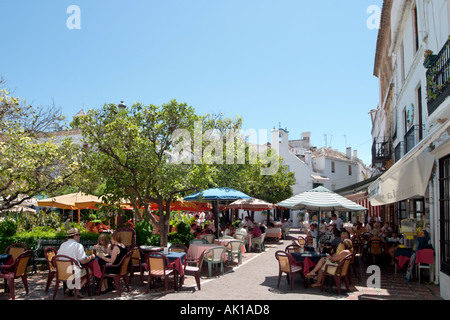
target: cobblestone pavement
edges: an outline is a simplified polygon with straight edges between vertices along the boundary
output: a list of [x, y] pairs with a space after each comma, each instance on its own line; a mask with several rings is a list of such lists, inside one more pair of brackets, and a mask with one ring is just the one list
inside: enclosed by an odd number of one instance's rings
[[[290, 243], [292, 238], [297, 238], [298, 234], [294, 228], [285, 240], [267, 242], [265, 252], [247, 252], [244, 256], [242, 265], [237, 265], [236, 261], [230, 265], [225, 264], [225, 276], [213, 270], [213, 276], [209, 279], [207, 265], [204, 263], [201, 282], [201, 290], [197, 289], [193, 276], [187, 276], [182, 290], [178, 292], [173, 291], [173, 282], [169, 283], [168, 295], [164, 295], [164, 283], [157, 284], [155, 288], [151, 289], [149, 294], [145, 294], [145, 288], [141, 285], [138, 274], [131, 280], [130, 293], [124, 289], [120, 298], [115, 290], [98, 296], [85, 297], [81, 300], [201, 300], [237, 300], [241, 301], [262, 300], [442, 300], [439, 294], [439, 286], [423, 282], [419, 284], [414, 278], [409, 283], [404, 280], [404, 272], [394, 273], [394, 266], [382, 267], [380, 287], [376, 289], [367, 287], [367, 279], [371, 274], [366, 273], [367, 266], [358, 257], [358, 276], [351, 272], [351, 279], [350, 292], [347, 292], [343, 284], [340, 296], [335, 286], [331, 288], [326, 287], [322, 292], [317, 288], [304, 288], [303, 280], [297, 276], [294, 282], [294, 290], [291, 291], [284, 275], [277, 289], [278, 271], [278, 263], [275, 257], [276, 250], [283, 250]], [[38, 273], [30, 275], [28, 280], [30, 292], [27, 296], [20, 278], [16, 280], [16, 300], [52, 300], [54, 282], [47, 293], [45, 293], [47, 275], [45, 271], [39, 271]], [[63, 294], [62, 286], [56, 295], [56, 300], [71, 300], [74, 298]], [[10, 294], [4, 292], [3, 282], [0, 286], [0, 300], [10, 300]]]

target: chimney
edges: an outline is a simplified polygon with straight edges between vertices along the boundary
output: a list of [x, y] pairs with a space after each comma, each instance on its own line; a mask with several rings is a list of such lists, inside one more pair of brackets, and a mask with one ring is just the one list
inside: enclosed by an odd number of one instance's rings
[[347, 147], [346, 151], [346, 155], [348, 159], [351, 159], [351, 147]]
[[305, 152], [305, 163], [310, 167], [312, 167], [312, 153], [310, 151], [306, 151], [308, 152]]
[[357, 150], [354, 150], [353, 152], [353, 156], [356, 160], [358, 158], [358, 154]]

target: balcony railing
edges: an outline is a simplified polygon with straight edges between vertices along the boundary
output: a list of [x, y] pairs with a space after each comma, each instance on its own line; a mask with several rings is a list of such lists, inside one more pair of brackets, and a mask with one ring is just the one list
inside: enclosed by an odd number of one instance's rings
[[378, 161], [387, 161], [391, 159], [392, 155], [392, 141], [390, 137], [381, 137], [374, 139], [374, 141], [372, 147], [372, 160], [373, 162]]
[[450, 94], [450, 39], [449, 39], [435, 58], [434, 64], [432, 63], [427, 72], [427, 99], [428, 115], [431, 115]]

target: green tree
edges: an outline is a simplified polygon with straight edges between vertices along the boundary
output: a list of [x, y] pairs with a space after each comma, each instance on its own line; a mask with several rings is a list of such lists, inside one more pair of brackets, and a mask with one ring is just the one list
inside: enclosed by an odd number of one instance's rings
[[[142, 207], [145, 214], [160, 231], [161, 245], [165, 246], [167, 242], [170, 223], [170, 204], [180, 195], [200, 189], [209, 183], [211, 174], [211, 167], [202, 162], [198, 164], [188, 163], [174, 163], [173, 159], [176, 143], [174, 134], [181, 128], [193, 136], [196, 121], [201, 121], [202, 117], [196, 115], [193, 108], [184, 103], [179, 103], [174, 100], [160, 106], [150, 105], [146, 106], [139, 103], [125, 109], [121, 109], [113, 104], [105, 105], [101, 110], [90, 110], [86, 115], [75, 120], [73, 125], [81, 129], [87, 146], [84, 159], [86, 174], [104, 180], [105, 184], [104, 193], [117, 200], [124, 198], [132, 200], [136, 215]], [[159, 215], [153, 215], [149, 209], [150, 203], [157, 203], [159, 210]]]
[[51, 108], [47, 113], [41, 108], [35, 108], [29, 105], [24, 107], [19, 98], [11, 97], [4, 88], [0, 92], [0, 196], [3, 200], [0, 204], [1, 210], [10, 208], [40, 193], [51, 192], [66, 184], [78, 169], [79, 148], [68, 138], [57, 144], [46, 131], [63, 118]]

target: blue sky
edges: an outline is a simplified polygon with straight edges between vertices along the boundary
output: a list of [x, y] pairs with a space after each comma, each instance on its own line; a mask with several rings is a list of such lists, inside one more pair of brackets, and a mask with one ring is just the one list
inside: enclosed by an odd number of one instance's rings
[[[302, 132], [311, 131], [313, 145], [320, 147], [327, 146], [345, 152], [346, 145], [358, 150], [359, 157], [368, 165], [371, 161], [371, 123], [369, 111], [378, 105], [378, 80], [372, 75], [378, 30], [366, 26], [371, 14], [366, 11], [372, 5], [382, 8], [382, 0], [226, 0], [133, 0], [129, 1], [103, 0], [39, 0], [0, 0], [1, 10], [0, 28], [3, 32], [0, 54], [0, 74], [7, 80], [7, 87], [30, 103], [46, 106], [55, 103], [69, 120], [81, 109], [99, 108], [106, 103], [118, 103], [123, 100], [128, 105], [138, 102], [160, 105], [173, 99], [193, 106], [199, 114], [223, 112], [228, 117], [243, 116], [244, 129], [269, 130], [280, 125], [288, 129], [291, 139], [299, 139]], [[80, 7], [81, 29], [68, 29], [66, 22], [72, 16], [66, 10], [71, 4]]]

